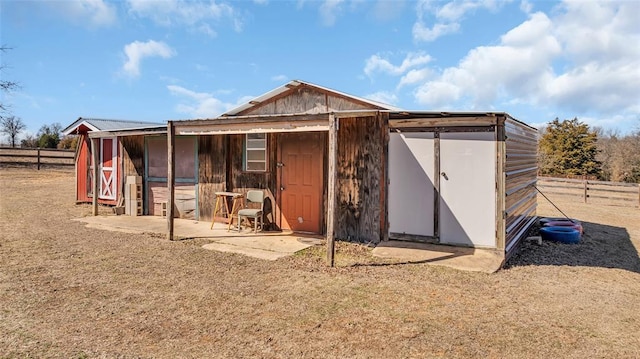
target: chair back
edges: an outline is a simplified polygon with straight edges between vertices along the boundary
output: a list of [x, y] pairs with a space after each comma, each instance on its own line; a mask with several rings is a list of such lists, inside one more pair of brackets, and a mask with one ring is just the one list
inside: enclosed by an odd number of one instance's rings
[[263, 191], [255, 190], [251, 190], [247, 192], [247, 194], [246, 198], [248, 203], [246, 204], [255, 203], [260, 204], [261, 211], [264, 203], [264, 196]]

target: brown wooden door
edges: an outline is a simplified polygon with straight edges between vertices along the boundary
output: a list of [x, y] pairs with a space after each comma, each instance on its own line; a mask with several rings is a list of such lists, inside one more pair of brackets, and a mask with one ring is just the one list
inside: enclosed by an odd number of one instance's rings
[[295, 231], [317, 233], [321, 233], [323, 181], [323, 160], [324, 138], [322, 133], [298, 133], [294, 134], [285, 134], [281, 136], [279, 156], [279, 180], [281, 215], [281, 228]]

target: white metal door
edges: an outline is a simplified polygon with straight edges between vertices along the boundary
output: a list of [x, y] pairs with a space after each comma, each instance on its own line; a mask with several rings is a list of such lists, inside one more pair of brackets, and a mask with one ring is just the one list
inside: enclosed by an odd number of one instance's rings
[[440, 242], [478, 247], [496, 247], [495, 225], [496, 221], [495, 214], [496, 191], [495, 186], [496, 161], [495, 132], [461, 132], [453, 133], [441, 132], [440, 138]]
[[389, 144], [389, 182], [388, 206], [390, 233], [399, 234], [406, 234], [424, 236], [434, 236], [434, 208], [435, 204], [434, 197], [434, 134], [430, 132], [391, 133]]
[[117, 138], [102, 138], [100, 142], [100, 187], [99, 199], [104, 199], [115, 200], [117, 195]]

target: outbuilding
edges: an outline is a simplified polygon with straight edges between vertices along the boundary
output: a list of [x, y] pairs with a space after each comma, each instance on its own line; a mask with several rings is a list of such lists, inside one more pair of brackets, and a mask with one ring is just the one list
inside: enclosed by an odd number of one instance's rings
[[[250, 190], [262, 190], [266, 198], [264, 221], [268, 230], [287, 229], [326, 236], [331, 244], [333, 238], [374, 244], [392, 239], [491, 249], [507, 258], [526, 235], [536, 216], [536, 129], [502, 112], [454, 112], [408, 111], [299, 80], [293, 80], [215, 118], [169, 121], [166, 126], [138, 124], [126, 129], [104, 129], [89, 120], [80, 119], [66, 129], [68, 133], [85, 133], [84, 128], [97, 132], [87, 137], [100, 138], [102, 172], [109, 184], [109, 153], [120, 155], [122, 174], [116, 182], [117, 188], [126, 174], [136, 174], [144, 179], [144, 214], [159, 215], [159, 205], [164, 201], [175, 216], [211, 221], [217, 192], [245, 193]], [[90, 149], [86, 138], [78, 153], [77, 177], [87, 176], [90, 164], [83, 154]], [[79, 181], [78, 200], [87, 200], [87, 180]], [[101, 150], [111, 145], [112, 152]]]
[[211, 214], [213, 193], [217, 191], [245, 192], [252, 189], [263, 190], [272, 205], [271, 221], [275, 227], [325, 235], [332, 238], [371, 243], [394, 239], [494, 249], [508, 256], [534, 223], [536, 211], [536, 129], [502, 112], [441, 112], [407, 111], [298, 80], [294, 80], [216, 118], [169, 122], [169, 129], [177, 134], [198, 136], [199, 188], [199, 215], [207, 219]]

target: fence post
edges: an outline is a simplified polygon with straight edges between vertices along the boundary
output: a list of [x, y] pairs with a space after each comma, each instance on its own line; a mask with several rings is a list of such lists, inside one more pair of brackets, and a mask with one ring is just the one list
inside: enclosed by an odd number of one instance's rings
[[586, 175], [583, 177], [584, 193], [584, 203], [587, 203], [588, 193], [588, 183]]
[[37, 151], [37, 170], [40, 170], [40, 149], [38, 146]]

